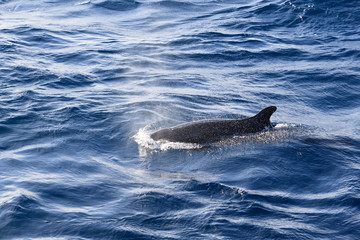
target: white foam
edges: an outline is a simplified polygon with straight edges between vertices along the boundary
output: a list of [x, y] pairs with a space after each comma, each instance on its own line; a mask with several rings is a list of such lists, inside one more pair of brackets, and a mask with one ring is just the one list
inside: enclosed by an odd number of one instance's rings
[[296, 124], [284, 123], [278, 123], [280, 124], [276, 124], [274, 127], [275, 129], [279, 129], [286, 128], [296, 127]]

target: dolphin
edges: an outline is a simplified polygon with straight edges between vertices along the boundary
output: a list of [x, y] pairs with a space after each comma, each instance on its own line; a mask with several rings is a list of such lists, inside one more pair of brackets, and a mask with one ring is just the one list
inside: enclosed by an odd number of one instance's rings
[[231, 119], [217, 120], [208, 120], [184, 124], [170, 128], [162, 129], [151, 134], [150, 137], [154, 140], [165, 140], [173, 142], [195, 143], [198, 144], [209, 143], [218, 141], [222, 138], [234, 135], [254, 133], [264, 130], [267, 127], [272, 127], [270, 120], [271, 115], [278, 109], [274, 106], [271, 106], [264, 109], [254, 116], [249, 118], [232, 120]]

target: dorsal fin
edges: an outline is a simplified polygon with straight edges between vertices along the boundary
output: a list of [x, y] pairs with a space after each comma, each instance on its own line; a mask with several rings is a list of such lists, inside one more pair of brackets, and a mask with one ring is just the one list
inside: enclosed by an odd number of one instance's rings
[[256, 115], [254, 116], [259, 119], [260, 122], [264, 122], [265, 123], [270, 124], [270, 118], [273, 113], [277, 110], [277, 107], [275, 106], [272, 106], [268, 107], [262, 110]]

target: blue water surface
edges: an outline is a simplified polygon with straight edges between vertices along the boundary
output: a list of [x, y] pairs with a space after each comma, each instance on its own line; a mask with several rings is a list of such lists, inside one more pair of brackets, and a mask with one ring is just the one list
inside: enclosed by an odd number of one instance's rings
[[[360, 3], [354, 0], [253, 0], [249, 1], [189, 0], [66, 0], [2, 0], [0, 7], [0, 239], [360, 239]], [[257, 134], [231, 137], [209, 145], [185, 144], [153, 141], [148, 135], [155, 130], [197, 120], [250, 117], [271, 104], [279, 108], [272, 117], [275, 128]]]

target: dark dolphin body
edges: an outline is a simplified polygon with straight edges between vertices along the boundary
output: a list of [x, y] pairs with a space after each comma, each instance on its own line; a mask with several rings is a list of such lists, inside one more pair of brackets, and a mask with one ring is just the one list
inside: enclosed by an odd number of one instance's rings
[[263, 130], [267, 127], [271, 126], [270, 119], [271, 115], [275, 112], [277, 108], [275, 106], [271, 106], [264, 109], [254, 116], [249, 118], [237, 120], [213, 120], [190, 123], [178, 126], [172, 128], [164, 129], [158, 131], [151, 134], [151, 138], [155, 140], [167, 140], [173, 142], [200, 143], [207, 143], [217, 141], [224, 137], [233, 135], [238, 134], [242, 134], [255, 133]]

